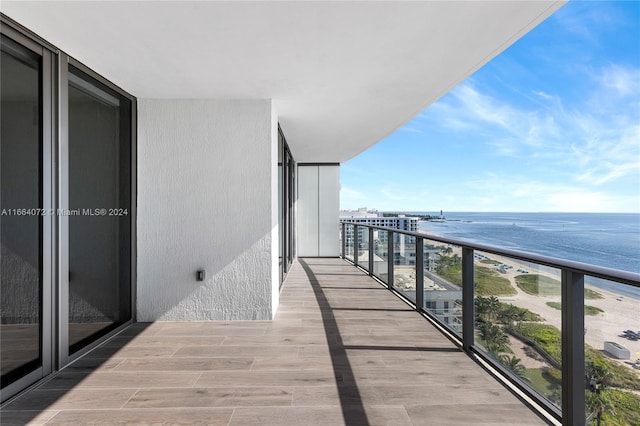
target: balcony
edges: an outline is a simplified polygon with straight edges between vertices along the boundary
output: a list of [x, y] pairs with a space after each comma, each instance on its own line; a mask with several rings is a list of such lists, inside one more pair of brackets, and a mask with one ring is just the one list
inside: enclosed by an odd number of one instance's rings
[[[457, 4], [421, 2], [197, 2], [139, 2], [135, 7], [123, 2], [3, 2], [0, 31], [2, 39], [2, 89], [2, 206], [16, 217], [2, 217], [2, 368], [0, 396], [5, 421], [74, 422], [78, 417], [111, 423], [110, 413], [135, 423], [153, 410], [171, 423], [171, 410], [183, 416], [203, 408], [136, 410], [151, 389], [168, 396], [172, 386], [222, 388], [170, 399], [178, 406], [215, 404], [230, 408], [228, 388], [239, 398], [264, 391], [223, 386], [223, 373], [260, 368], [259, 360], [297, 354], [309, 334], [290, 337], [284, 348], [270, 348], [268, 333], [277, 333], [280, 322], [195, 323], [199, 321], [273, 320], [279, 303], [279, 288], [295, 257], [338, 256], [337, 234], [341, 164], [379, 141], [560, 8], [565, 0], [526, 3], [500, 2]], [[358, 387], [357, 401], [369, 407], [383, 402], [366, 400], [355, 378], [344, 377], [345, 365], [339, 360], [327, 370], [340, 389]], [[316, 336], [332, 343], [347, 325], [325, 329], [322, 314], [317, 312]], [[182, 347], [220, 346], [222, 356], [178, 356]], [[296, 406], [295, 385], [285, 383], [284, 405]], [[352, 415], [354, 403], [342, 393], [338, 413]], [[383, 312], [364, 311], [367, 327], [374, 327]], [[322, 362], [315, 360], [298, 367], [322, 371]], [[37, 387], [13, 403], [9, 400], [34, 383]], [[396, 329], [387, 334], [412, 337]], [[129, 325], [137, 319], [152, 325]], [[272, 383], [285, 377], [279, 370]], [[185, 325], [157, 321], [192, 322]], [[326, 343], [324, 359], [331, 359]]]
[[199, 322], [183, 323], [163, 322], [135, 324], [56, 374], [49, 380], [10, 402], [2, 410], [2, 424], [80, 424], [153, 423], [255, 425], [348, 424], [438, 425], [483, 423], [533, 425], [546, 423], [482, 367], [405, 302], [388, 291], [378, 282], [343, 260], [335, 259], [300, 259], [290, 272], [282, 290], [280, 307], [275, 321]]
[[500, 372], [500, 378], [532, 398], [556, 421], [571, 425], [606, 422], [612, 418], [621, 424], [636, 424], [640, 419], [640, 399], [636, 396], [640, 388], [640, 360], [630, 354], [640, 355], [640, 331], [624, 330], [624, 324], [637, 325], [637, 289], [640, 285], [639, 274], [479, 244], [383, 227], [345, 222], [341, 223], [342, 256], [376, 279], [436, 324], [471, 356], [481, 359]]

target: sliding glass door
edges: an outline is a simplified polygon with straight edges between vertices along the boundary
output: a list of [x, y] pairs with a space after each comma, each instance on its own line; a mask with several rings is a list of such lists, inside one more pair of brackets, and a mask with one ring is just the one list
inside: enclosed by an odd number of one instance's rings
[[69, 208], [68, 223], [69, 237], [68, 334], [69, 354], [73, 354], [104, 334], [131, 319], [131, 101], [73, 66], [69, 66], [68, 83], [68, 146]]
[[43, 329], [50, 325], [50, 318], [45, 318], [50, 311], [43, 306], [50, 295], [47, 287], [51, 283], [45, 272], [50, 262], [50, 252], [45, 250], [45, 241], [51, 241], [43, 235], [50, 230], [50, 205], [46, 199], [49, 193], [46, 188], [50, 183], [44, 172], [45, 149], [43, 123], [43, 89], [44, 84], [42, 54], [26, 47], [3, 34], [1, 38], [0, 79], [0, 212], [1, 259], [0, 272], [0, 356], [1, 388], [5, 388], [29, 375], [42, 376], [44, 367], [50, 365], [44, 358], [49, 350], [46, 343], [51, 341], [43, 338]]
[[278, 127], [278, 202], [279, 210], [278, 214], [279, 222], [279, 272], [280, 284], [281, 286], [292, 264], [294, 257], [294, 214], [295, 192], [295, 162], [291, 154], [282, 130]]
[[133, 306], [135, 211], [135, 99], [79, 63], [0, 16], [1, 55], [0, 62], [0, 261], [0, 403], [53, 371], [59, 370], [132, 320]]

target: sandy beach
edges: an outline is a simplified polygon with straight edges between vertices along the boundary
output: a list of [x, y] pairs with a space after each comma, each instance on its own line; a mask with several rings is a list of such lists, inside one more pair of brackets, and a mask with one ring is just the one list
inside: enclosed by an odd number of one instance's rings
[[[605, 341], [616, 342], [630, 351], [630, 360], [615, 360], [621, 364], [633, 369], [633, 363], [640, 358], [640, 340], [635, 341], [622, 337], [623, 331], [629, 329], [640, 333], [640, 300], [626, 296], [622, 297], [618, 294], [592, 286], [584, 286], [602, 295], [602, 299], [585, 299], [585, 305], [596, 307], [605, 312], [594, 315], [585, 315], [585, 342], [597, 350], [603, 351]], [[485, 254], [491, 259], [513, 267], [499, 274], [510, 281], [517, 294], [512, 296], [498, 297], [501, 301], [528, 309], [542, 316], [545, 322], [561, 329], [561, 311], [547, 305], [547, 302], [560, 302], [560, 296], [533, 295], [524, 292], [516, 284], [515, 277], [523, 273], [517, 269], [525, 270], [530, 274], [539, 274], [560, 280], [560, 276], [544, 268], [537, 269], [534, 265], [525, 265], [513, 259], [490, 254]], [[498, 270], [497, 266], [481, 262], [477, 257], [474, 261], [475, 266], [487, 267]], [[521, 342], [515, 341], [512, 345], [517, 355], [525, 355], [520, 348]], [[523, 359], [525, 364], [537, 365], [536, 361]], [[461, 249], [454, 249], [453, 253], [461, 255]]]
[[[621, 336], [624, 330], [630, 329], [636, 332], [640, 331], [640, 300], [627, 297], [621, 297], [617, 294], [592, 286], [584, 286], [602, 295], [602, 299], [585, 299], [585, 305], [597, 307], [605, 312], [594, 315], [585, 315], [585, 342], [597, 350], [603, 350], [605, 341], [615, 342], [630, 350], [631, 360], [617, 360], [625, 365], [635, 362], [640, 356], [640, 340], [634, 341]], [[527, 270], [531, 274], [546, 275], [559, 281], [560, 277], [549, 272], [538, 270], [532, 270], [529, 266], [523, 265], [512, 259], [491, 255], [491, 258], [503, 263], [514, 266], [501, 275], [510, 281], [517, 292], [516, 296], [499, 297], [500, 301], [508, 302], [520, 307], [526, 308], [541, 315], [546, 322], [560, 329], [561, 325], [561, 311], [547, 305], [547, 302], [560, 302], [560, 296], [552, 296], [532, 295], [524, 292], [516, 285], [515, 277], [522, 274], [516, 270], [520, 268]], [[475, 261], [478, 266], [489, 266]]]

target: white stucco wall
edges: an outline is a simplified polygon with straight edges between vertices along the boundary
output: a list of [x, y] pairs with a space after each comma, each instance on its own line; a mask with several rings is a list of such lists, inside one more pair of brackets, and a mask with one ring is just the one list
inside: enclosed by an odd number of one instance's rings
[[[278, 287], [277, 262], [277, 132], [277, 120], [270, 100], [168, 100], [138, 99], [138, 108], [137, 321], [172, 320], [184, 321], [211, 320], [272, 319], [277, 307]], [[206, 269], [205, 282], [196, 281], [195, 274], [198, 269]]]

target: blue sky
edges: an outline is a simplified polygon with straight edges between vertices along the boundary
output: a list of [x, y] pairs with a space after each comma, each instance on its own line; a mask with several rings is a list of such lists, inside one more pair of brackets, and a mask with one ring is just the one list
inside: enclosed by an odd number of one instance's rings
[[640, 1], [597, 2], [572, 1], [396, 132], [341, 166], [341, 209], [367, 207], [390, 211], [498, 211], [523, 212], [640, 212]]

